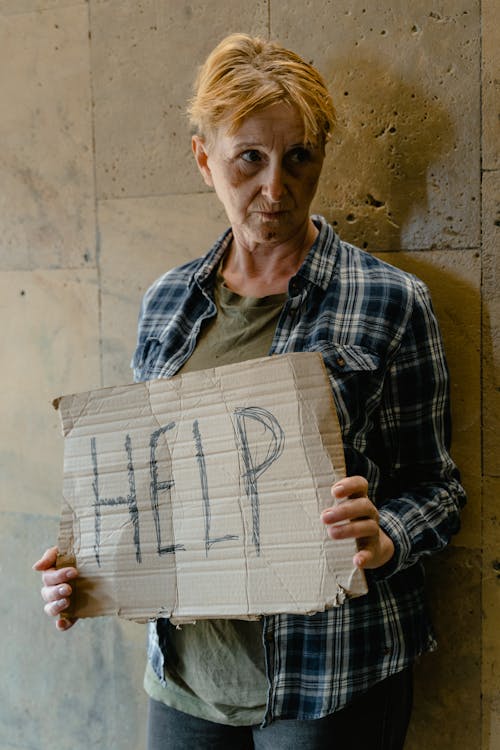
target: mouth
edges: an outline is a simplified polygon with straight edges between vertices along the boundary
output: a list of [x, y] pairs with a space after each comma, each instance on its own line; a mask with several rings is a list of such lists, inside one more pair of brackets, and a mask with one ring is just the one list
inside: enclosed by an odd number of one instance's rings
[[260, 210], [256, 212], [261, 219], [265, 221], [277, 221], [288, 213], [286, 210], [264, 211]]

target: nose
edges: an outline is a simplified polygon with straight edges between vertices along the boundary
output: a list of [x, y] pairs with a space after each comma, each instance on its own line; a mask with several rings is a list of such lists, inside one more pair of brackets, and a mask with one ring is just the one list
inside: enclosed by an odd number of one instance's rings
[[269, 203], [279, 203], [281, 200], [285, 192], [285, 177], [282, 164], [278, 162], [270, 162], [267, 167], [263, 175], [262, 193]]

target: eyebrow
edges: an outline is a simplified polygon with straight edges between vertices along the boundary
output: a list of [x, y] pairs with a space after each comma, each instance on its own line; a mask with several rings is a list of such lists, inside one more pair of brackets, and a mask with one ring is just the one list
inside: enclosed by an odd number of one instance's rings
[[[264, 144], [258, 141], [243, 141], [240, 143], [236, 141], [233, 148], [237, 150], [254, 149], [265, 148]], [[301, 141], [287, 146], [285, 150], [289, 151], [298, 148], [313, 148], [316, 146], [308, 142]]]

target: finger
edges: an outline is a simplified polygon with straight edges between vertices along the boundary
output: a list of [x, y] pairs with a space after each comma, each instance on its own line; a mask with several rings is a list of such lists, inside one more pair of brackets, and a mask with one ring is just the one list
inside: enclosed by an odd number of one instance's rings
[[33, 570], [41, 571], [46, 570], [55, 566], [57, 559], [58, 549], [56, 546], [51, 548], [47, 549], [40, 559], [32, 565]]
[[372, 549], [366, 548], [357, 552], [353, 559], [353, 563], [357, 568], [363, 569], [372, 567], [374, 559], [374, 555]]
[[357, 540], [358, 551], [353, 560], [354, 564], [361, 568], [372, 569], [379, 568], [391, 560], [395, 552], [394, 544], [390, 537], [380, 530], [377, 537], [363, 538]]
[[52, 568], [44, 572], [42, 576], [42, 581], [45, 586], [54, 586], [59, 585], [74, 579], [78, 576], [78, 572], [76, 568], [72, 567], [67, 567], [58, 569]]
[[363, 477], [355, 475], [356, 476], [346, 477], [333, 485], [331, 491], [333, 497], [338, 500], [350, 497], [362, 497], [367, 495], [368, 491], [368, 481]]
[[348, 520], [362, 518], [371, 518], [378, 521], [379, 513], [377, 509], [368, 498], [364, 497], [352, 500], [346, 500], [323, 511], [321, 516], [322, 522], [328, 524]]
[[336, 540], [349, 538], [362, 540], [366, 538], [368, 544], [370, 539], [378, 536], [379, 526], [373, 519], [366, 519], [364, 520], [358, 520], [340, 524], [335, 524], [327, 526], [327, 532], [330, 538]]
[[66, 598], [60, 598], [55, 601], [51, 601], [44, 606], [44, 610], [47, 615], [52, 617], [56, 617], [62, 614], [69, 606], [69, 600]]
[[72, 592], [72, 588], [67, 584], [63, 584], [58, 586], [44, 586], [41, 590], [41, 595], [43, 600], [48, 603], [52, 602], [71, 596]]
[[64, 631], [69, 629], [76, 623], [78, 618], [70, 618], [65, 616], [59, 618], [56, 622], [56, 628], [61, 631]]

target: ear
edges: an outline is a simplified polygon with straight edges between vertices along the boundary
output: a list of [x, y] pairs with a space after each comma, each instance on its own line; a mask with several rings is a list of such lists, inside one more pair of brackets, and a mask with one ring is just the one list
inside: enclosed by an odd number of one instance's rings
[[208, 163], [208, 155], [206, 143], [202, 137], [198, 135], [193, 135], [191, 144], [193, 153], [199, 170], [202, 175], [205, 182], [208, 186], [213, 187], [213, 182], [211, 172]]

